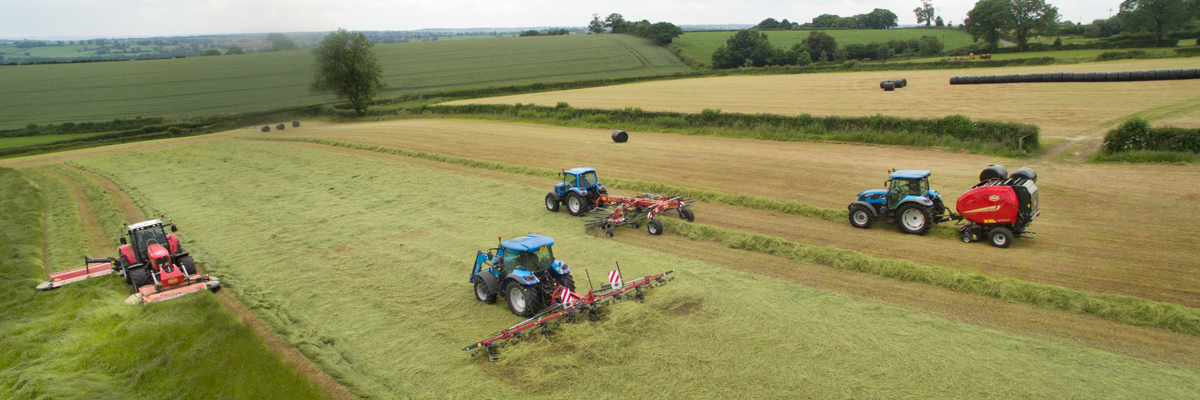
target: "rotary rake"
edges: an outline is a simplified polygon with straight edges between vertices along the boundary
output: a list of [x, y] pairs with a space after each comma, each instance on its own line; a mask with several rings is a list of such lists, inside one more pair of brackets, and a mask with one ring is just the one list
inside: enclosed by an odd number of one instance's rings
[[644, 298], [643, 290], [664, 285], [674, 278], [667, 277], [673, 270], [656, 275], [635, 279], [629, 282], [621, 282], [619, 269], [609, 273], [609, 284], [604, 284], [599, 291], [589, 290], [586, 296], [577, 294], [565, 287], [558, 287], [553, 294], [553, 304], [537, 314], [500, 332], [500, 334], [465, 347], [463, 351], [472, 351], [472, 357], [484, 352], [492, 363], [498, 359], [497, 350], [505, 346], [517, 343], [523, 339], [539, 336], [549, 339], [551, 329], [564, 323], [574, 323], [585, 317], [592, 321], [597, 321], [600, 317], [598, 307], [607, 305], [623, 299], [632, 299], [640, 301]]
[[600, 195], [596, 202], [597, 207], [590, 214], [596, 216], [585, 224], [587, 229], [598, 228], [605, 231], [606, 236], [610, 237], [614, 236], [614, 229], [623, 226], [632, 226], [635, 230], [644, 224], [651, 235], [660, 235], [663, 231], [662, 222], [656, 219], [657, 214], [673, 210], [677, 212], [680, 218], [690, 222], [694, 222], [694, 213], [688, 206], [692, 200], [683, 197], [683, 194], [663, 195], [645, 193], [634, 197], [615, 196], [606, 194]]

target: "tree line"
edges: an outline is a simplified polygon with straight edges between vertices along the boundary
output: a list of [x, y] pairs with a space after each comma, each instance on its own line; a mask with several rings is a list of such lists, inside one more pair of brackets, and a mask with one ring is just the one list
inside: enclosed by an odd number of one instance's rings
[[633, 22], [627, 21], [620, 13], [613, 13], [603, 19], [597, 14], [593, 14], [593, 19], [588, 25], [589, 33], [600, 34], [608, 32], [616, 34], [628, 34], [649, 39], [659, 45], [666, 45], [671, 43], [673, 39], [683, 34], [682, 29], [672, 23], [666, 22], [651, 23], [647, 20]]
[[995, 49], [1003, 37], [1011, 38], [1023, 52], [1032, 37], [1067, 34], [1081, 35], [1091, 38], [1109, 37], [1122, 33], [1132, 34], [1142, 32], [1153, 33], [1154, 47], [1166, 39], [1172, 28], [1184, 27], [1189, 21], [1199, 29], [1200, 23], [1195, 22], [1200, 16], [1200, 0], [1126, 0], [1119, 5], [1120, 12], [1112, 18], [1095, 20], [1086, 26], [1081, 23], [1060, 22], [1058, 8], [1042, 0], [980, 0], [968, 13], [964, 27], [976, 42], [983, 41], [987, 48]]
[[816, 62], [843, 62], [848, 60], [871, 61], [885, 61], [899, 55], [912, 55], [932, 56], [943, 52], [943, 43], [935, 36], [923, 36], [919, 39], [896, 40], [880, 43], [853, 43], [840, 47], [832, 36], [822, 31], [811, 31], [805, 39], [788, 49], [772, 46], [766, 33], [752, 29], [737, 32], [712, 54], [712, 66], [716, 69], [725, 69], [741, 67], [760, 67], [776, 65], [795, 65], [804, 66]]
[[870, 12], [847, 17], [830, 14], [824, 14], [812, 19], [812, 22], [801, 24], [784, 19], [782, 21], [771, 18], [765, 19], [753, 28], [764, 30], [788, 30], [801, 29], [805, 30], [820, 29], [886, 29], [898, 27], [898, 16], [889, 10], [877, 8]]

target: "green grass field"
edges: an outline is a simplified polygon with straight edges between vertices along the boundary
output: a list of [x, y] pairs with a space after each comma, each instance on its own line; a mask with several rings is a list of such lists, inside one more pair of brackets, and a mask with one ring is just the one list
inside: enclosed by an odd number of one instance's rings
[[74, 139], [104, 134], [106, 132], [98, 132], [96, 133], [70, 134], [46, 135], [42, 135], [19, 137], [0, 138], [0, 149], [25, 146], [55, 142], [63, 140]]
[[[1072, 345], [993, 330], [673, 256], [584, 233], [578, 219], [542, 209], [544, 190], [513, 183], [510, 175], [459, 175], [327, 150], [245, 141], [213, 141], [166, 149], [116, 153], [75, 160], [74, 164], [110, 177], [149, 212], [166, 211], [184, 228], [205, 268], [223, 278], [235, 294], [287, 340], [353, 391], [379, 397], [505, 397], [562, 398], [601, 393], [634, 393], [645, 397], [844, 398], [947, 397], [968, 398], [1184, 398], [1200, 392], [1200, 372]], [[474, 300], [467, 278], [474, 251], [495, 245], [496, 236], [514, 237], [530, 231], [556, 237], [555, 255], [569, 263], [582, 282], [583, 269], [599, 277], [617, 260], [628, 277], [675, 269], [675, 282], [648, 293], [645, 303], [625, 302], [610, 307], [602, 321], [565, 326], [549, 341], [533, 340], [503, 350], [500, 363], [491, 364], [458, 349], [519, 321], [500, 304], [488, 305]], [[641, 231], [621, 231], [621, 235], [647, 235]], [[137, 168], [150, 162], [156, 169]]]
[[[942, 40], [946, 51], [971, 44], [971, 38], [969, 34], [956, 29], [904, 28], [906, 29], [876, 30], [830, 30], [824, 31], [832, 36], [839, 45], [859, 43], [886, 42], [890, 40], [901, 40], [916, 39], [928, 35], [937, 37]], [[687, 55], [706, 65], [711, 64], [712, 53], [721, 46], [736, 32], [732, 31], [720, 32], [688, 32], [674, 41]], [[772, 46], [781, 47], [787, 49], [807, 38], [811, 31], [765, 31]]]
[[[44, 270], [78, 266], [84, 254], [88, 254], [77, 203], [63, 181], [42, 171], [4, 169], [0, 169], [0, 209], [6, 210], [0, 218], [0, 250], [5, 256], [0, 259], [0, 302], [6, 311], [0, 315], [0, 397], [8, 399], [71, 398], [107, 399], [148, 398], [322, 398], [321, 394], [306, 378], [285, 365], [257, 335], [207, 293], [190, 295], [168, 302], [142, 306], [128, 306], [123, 301], [129, 290], [119, 278], [107, 277], [92, 279], [45, 293], [31, 289], [46, 276]], [[43, 240], [48, 244], [44, 265], [42, 255]], [[116, 210], [96, 210], [98, 214], [113, 214]]]
[[[0, 66], [0, 73], [0, 129], [20, 127], [29, 124], [98, 121], [139, 116], [167, 116], [179, 118], [274, 109], [334, 101], [333, 96], [310, 93], [312, 55], [306, 51], [245, 54], [237, 57], [195, 57], [180, 59], [58, 65]], [[478, 40], [454, 40], [380, 45], [375, 47], [390, 88], [385, 97], [407, 93], [526, 84], [670, 74], [689, 70], [667, 50], [643, 39], [625, 35], [575, 35], [564, 36]]]
[[[0, 56], [4, 57], [3, 62], [19, 61], [28, 57], [61, 58], [72, 58], [81, 57], [85, 58], [94, 56], [99, 47], [95, 45], [69, 45], [57, 46], [55, 45], [30, 48], [19, 48], [14, 45], [0, 45]], [[128, 57], [135, 57], [142, 54], [150, 54], [154, 50], [148, 46], [132, 46], [128, 49], [120, 49], [121, 53], [111, 53], [113, 54]]]

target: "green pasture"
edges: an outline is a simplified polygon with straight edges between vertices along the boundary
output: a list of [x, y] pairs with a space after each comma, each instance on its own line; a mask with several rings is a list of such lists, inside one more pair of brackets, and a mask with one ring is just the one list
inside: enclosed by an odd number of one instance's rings
[[[0, 56], [4, 56], [4, 62], [17, 61], [29, 57], [60, 58], [93, 57], [100, 47], [96, 45], [66, 45], [60, 46], [56, 45], [42, 46], [31, 48], [19, 48], [14, 45], [0, 45]], [[110, 51], [120, 51], [105, 56], [115, 55], [133, 57], [143, 54], [153, 53], [153, 48], [146, 46], [132, 46], [127, 49], [110, 49]]]
[[[1200, 393], [1200, 375], [1195, 371], [1056, 342], [1024, 337], [683, 259], [584, 233], [580, 219], [544, 210], [543, 191], [508, 182], [429, 170], [326, 150], [249, 141], [218, 141], [154, 151], [136, 151], [79, 159], [74, 164], [112, 178], [147, 212], [166, 212], [174, 218], [201, 266], [223, 278], [230, 290], [286, 340], [358, 395], [382, 398], [440, 397], [561, 398], [602, 394], [657, 398], [1186, 398]], [[645, 303], [625, 302], [609, 307], [601, 321], [564, 326], [549, 340], [533, 340], [502, 350], [500, 362], [492, 364], [459, 349], [520, 321], [502, 305], [476, 302], [468, 278], [475, 251], [496, 245], [496, 236], [515, 237], [531, 231], [556, 237], [555, 255], [569, 264], [583, 288], [585, 270], [598, 279], [618, 261], [627, 278], [675, 269], [675, 282], [648, 293]], [[640, 230], [622, 230], [620, 235], [648, 235]]]
[[[833, 37], [839, 46], [854, 43], [886, 42], [890, 40], [899, 40], [918, 39], [922, 36], [935, 36], [942, 41], [947, 51], [972, 44], [971, 36], [963, 31], [951, 29], [906, 28], [904, 29], [874, 30], [828, 30], [824, 31]], [[712, 53], [737, 32], [733, 31], [719, 31], [717, 32], [687, 32], [674, 41], [687, 55], [706, 65], [711, 63]], [[765, 31], [772, 46], [788, 49], [808, 37], [811, 31], [804, 30], [800, 31]]]
[[[233, 57], [193, 57], [178, 59], [54, 65], [0, 66], [0, 128], [22, 127], [28, 124], [99, 121], [140, 116], [166, 116], [180, 118], [278, 109], [333, 101], [333, 95], [311, 93], [309, 87], [312, 81], [312, 57], [308, 50], [249, 54]], [[401, 43], [375, 46], [389, 87], [384, 97], [408, 93], [581, 80], [672, 74], [689, 70], [667, 50], [641, 38], [624, 35], [571, 35], [563, 36]]]
[[[64, 181], [38, 170], [16, 170], [0, 168], [0, 229], [0, 275], [0, 303], [5, 311], [0, 316], [0, 399], [76, 398], [99, 399], [323, 398], [322, 394], [304, 377], [285, 365], [254, 332], [221, 306], [212, 295], [204, 292], [145, 306], [131, 306], [123, 303], [129, 289], [118, 277], [94, 278], [49, 292], [38, 292], [32, 288], [46, 278], [44, 270], [80, 266], [87, 250], [76, 202]], [[42, 258], [43, 241], [47, 242], [48, 251], [45, 265]], [[103, 208], [96, 213], [103, 215], [114, 215], [117, 211]]]
[[106, 132], [98, 132], [94, 133], [70, 134], [42, 135], [15, 137], [0, 138], [0, 149], [50, 143], [65, 140], [81, 138], [103, 134]]

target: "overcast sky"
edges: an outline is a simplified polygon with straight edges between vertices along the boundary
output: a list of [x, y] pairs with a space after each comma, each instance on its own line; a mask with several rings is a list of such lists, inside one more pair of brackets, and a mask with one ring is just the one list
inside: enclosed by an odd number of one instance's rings
[[[634, 20], [666, 21], [678, 24], [754, 24], [768, 17], [808, 23], [813, 17], [827, 13], [846, 16], [868, 12], [877, 7], [891, 10], [898, 15], [900, 25], [916, 23], [912, 10], [920, 5], [920, 0], [791, 0], [669, 0], [665, 1], [479, 0], [2, 0], [0, 6], [0, 38], [109, 38], [269, 32], [328, 31], [341, 27], [351, 30], [413, 30], [427, 28], [521, 27], [548, 26], [584, 26], [595, 12], [603, 16], [615, 12]], [[1120, 4], [1118, 0], [1051, 0], [1065, 20], [1084, 21], [1107, 17]], [[934, 0], [934, 6], [947, 22], [959, 23], [976, 0]]]

